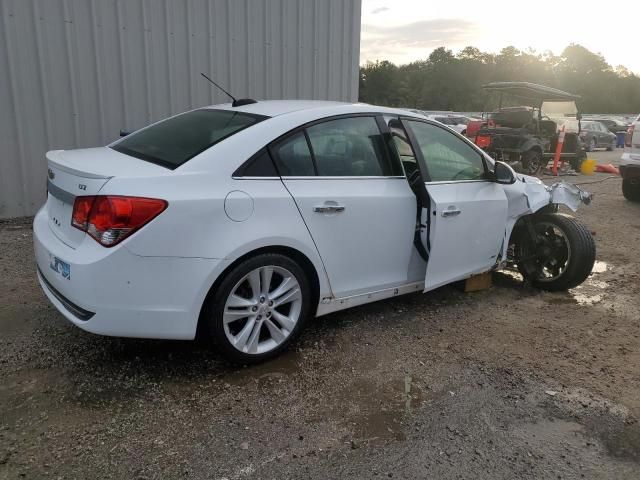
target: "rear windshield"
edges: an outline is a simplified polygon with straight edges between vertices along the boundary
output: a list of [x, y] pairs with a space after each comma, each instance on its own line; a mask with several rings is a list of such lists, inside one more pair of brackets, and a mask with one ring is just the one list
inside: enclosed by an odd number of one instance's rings
[[178, 115], [158, 123], [128, 136], [112, 147], [116, 151], [172, 169], [176, 168], [210, 147], [228, 137], [267, 118], [264, 116], [226, 110], [201, 109]]

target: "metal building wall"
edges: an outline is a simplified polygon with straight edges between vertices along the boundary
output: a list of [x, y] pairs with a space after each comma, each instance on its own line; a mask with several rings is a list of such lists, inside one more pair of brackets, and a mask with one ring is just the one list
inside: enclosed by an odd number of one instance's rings
[[0, 190], [0, 218], [34, 214], [45, 200], [46, 150], [103, 145], [116, 138], [121, 128], [135, 129], [162, 118], [191, 108], [228, 101], [226, 97], [215, 90], [198, 74], [203, 70], [237, 96], [261, 99], [296, 98], [357, 101], [361, 0], [0, 0]]

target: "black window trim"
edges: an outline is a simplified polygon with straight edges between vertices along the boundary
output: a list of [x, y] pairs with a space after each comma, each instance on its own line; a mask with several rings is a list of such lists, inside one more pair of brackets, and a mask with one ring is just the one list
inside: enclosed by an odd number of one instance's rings
[[308, 134], [307, 128], [304, 128], [302, 131], [310, 153], [313, 166], [314, 170], [314, 177], [319, 177], [316, 157], [310, 138]]
[[[271, 153], [270, 152], [267, 146], [260, 149], [250, 157], [244, 162], [234, 171], [232, 175], [232, 179], [255, 180], [279, 180], [280, 176], [279, 171]], [[276, 176], [257, 176], [245, 175], [244, 172], [248, 167], [252, 165], [253, 161], [264, 153], [266, 153], [276, 173]]]
[[[436, 121], [409, 116], [404, 115], [400, 115], [399, 118], [405, 130], [412, 145], [419, 166], [424, 173], [423, 177], [426, 183], [436, 184], [457, 183], [491, 182], [490, 176], [491, 174], [485, 155], [479, 148], [468, 139], [457, 132], [450, 129]], [[428, 124], [441, 129], [454, 136], [460, 139], [472, 148], [480, 157], [484, 168], [485, 178], [472, 180], [453, 180], [435, 181], [431, 180], [431, 176], [421, 149], [413, 131], [409, 125], [405, 125], [407, 121], [413, 121]]]
[[[395, 120], [399, 122], [401, 127], [405, 133], [407, 142], [413, 154], [414, 159], [418, 162], [418, 158], [415, 152], [415, 146], [409, 137], [409, 135], [406, 128], [402, 122], [402, 116], [397, 114], [385, 114], [380, 117], [380, 121], [384, 125], [383, 129], [389, 136], [389, 143], [387, 148], [393, 156], [395, 156], [400, 165], [400, 166], [405, 178], [407, 178], [406, 171], [402, 162], [402, 158], [395, 145], [394, 136], [388, 124], [391, 121]], [[418, 163], [418, 170], [420, 170], [420, 166]], [[409, 118], [416, 118], [414, 117], [406, 117]]]
[[224, 109], [199, 108], [168, 117], [145, 127], [143, 129], [137, 130], [134, 134], [142, 131], [146, 129], [171, 118], [196, 111], [221, 111], [239, 114], [254, 118], [257, 122], [230, 133], [218, 139], [204, 148], [187, 158], [178, 165], [134, 151], [125, 147], [119, 147], [119, 144], [124, 141], [127, 137], [122, 138], [121, 140], [108, 146], [113, 150], [126, 155], [157, 165], [161, 166], [170, 170], [176, 170], [187, 163], [194, 158], [215, 145], [236, 134], [265, 120], [272, 118], [268, 116], [247, 112]]

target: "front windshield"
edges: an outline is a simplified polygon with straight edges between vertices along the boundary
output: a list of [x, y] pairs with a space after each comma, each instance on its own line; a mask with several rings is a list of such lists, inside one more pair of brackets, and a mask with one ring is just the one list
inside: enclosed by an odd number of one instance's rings
[[577, 116], [578, 110], [575, 101], [559, 102], [551, 102], [547, 101], [542, 103], [541, 110], [543, 116], [547, 116], [552, 118], [556, 117]]

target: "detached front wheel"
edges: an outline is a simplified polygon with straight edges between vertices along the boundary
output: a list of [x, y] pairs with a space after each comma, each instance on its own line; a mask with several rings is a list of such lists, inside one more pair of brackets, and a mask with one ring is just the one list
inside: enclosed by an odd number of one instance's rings
[[[537, 288], [552, 291], [566, 290], [577, 286], [584, 282], [591, 272], [595, 262], [596, 252], [595, 241], [587, 228], [570, 216], [559, 214], [541, 214], [530, 217], [531, 227], [521, 226], [515, 246], [516, 261], [519, 270], [528, 281]], [[535, 231], [535, 242], [531, 237]]]

